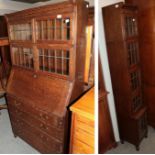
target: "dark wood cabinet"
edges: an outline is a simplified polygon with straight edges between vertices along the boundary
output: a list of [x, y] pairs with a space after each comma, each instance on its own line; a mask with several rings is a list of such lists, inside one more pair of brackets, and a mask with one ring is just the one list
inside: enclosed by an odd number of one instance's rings
[[135, 145], [138, 151], [141, 140], [147, 135], [146, 106], [144, 103], [142, 91], [141, 72], [139, 54], [139, 46], [138, 33], [139, 35], [138, 26], [137, 16], [138, 10], [137, 12], [137, 7], [129, 5], [124, 5], [122, 2], [117, 4], [113, 5], [103, 8], [103, 14], [105, 27], [107, 46], [108, 55], [111, 75], [114, 94], [118, 119], [121, 141], [127, 141]]
[[11, 56], [13, 65], [7, 88], [7, 98], [10, 117], [13, 131], [15, 136], [19, 136], [42, 153], [68, 153], [69, 145], [69, 134], [68, 106], [83, 93], [84, 85], [85, 52], [86, 50], [86, 30], [88, 10], [88, 4], [82, 0], [73, 2], [69, 1], [30, 9], [6, 15], [10, 42]]
[[[150, 0], [146, 2], [145, 0], [141, 0], [137, 1], [136, 0], [132, 0], [130, 3], [130, 4], [135, 5], [138, 7], [139, 12], [138, 13], [139, 31], [140, 55], [141, 64], [142, 72], [143, 92], [143, 94], [145, 103], [147, 103], [148, 109], [148, 123], [155, 128], [155, 60], [155, 34], [154, 30], [155, 22], [155, 13], [154, 15], [155, 9], [155, 2], [154, 0]], [[130, 2], [129, 1], [125, 1], [128, 3]]]
[[8, 36], [7, 25], [6, 21], [4, 16], [0, 16], [0, 28], [1, 26], [0, 33], [0, 37], [7, 37]]
[[[9, 49], [8, 41], [7, 42], [7, 44], [5, 44], [1, 43], [0, 52], [1, 61], [0, 70], [0, 76], [2, 83], [3, 86], [6, 87], [6, 84], [10, 74], [11, 67], [11, 63], [10, 48]], [[8, 36], [7, 28], [7, 24], [4, 16], [0, 16], [0, 42], [4, 41], [2, 40], [8, 40]], [[3, 45], [5, 46], [2, 46]]]

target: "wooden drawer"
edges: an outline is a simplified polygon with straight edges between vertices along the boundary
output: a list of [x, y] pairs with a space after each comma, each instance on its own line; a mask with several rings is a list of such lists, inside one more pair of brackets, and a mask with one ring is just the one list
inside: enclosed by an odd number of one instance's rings
[[87, 154], [92, 153], [90, 154], [94, 153], [94, 121], [90, 120], [89, 119], [75, 113], [73, 113], [72, 118], [72, 136], [71, 140], [70, 153], [85, 153]]
[[72, 151], [73, 149], [72, 154], [93, 154], [94, 153], [94, 149], [91, 147], [80, 141], [76, 139], [75, 138], [72, 146]]
[[94, 135], [94, 121], [92, 121], [86, 118], [79, 115], [74, 114], [74, 116], [75, 122], [74, 120], [75, 124], [74, 122], [75, 130], [77, 129], [80, 129], [90, 134]]
[[12, 115], [11, 120], [12, 124], [15, 134], [19, 136], [26, 141], [31, 145], [37, 149], [42, 153], [62, 153], [63, 151], [63, 144], [57, 141], [52, 138], [41, 132], [35, 128], [31, 126], [31, 125], [17, 117], [13, 117]]
[[64, 121], [65, 123], [64, 117], [58, 117], [58, 116], [47, 113], [44, 111], [42, 111], [33, 105], [33, 103], [28, 103], [30, 102], [24, 103], [26, 102], [21, 101], [21, 99], [16, 99], [13, 97], [9, 95], [7, 95], [8, 105], [13, 105], [19, 108], [20, 109], [22, 109], [22, 111], [29, 113], [29, 114], [34, 116], [36, 118], [44, 122], [48, 125], [54, 127], [58, 129], [63, 129], [64, 127]]
[[94, 135], [91, 134], [83, 130], [79, 129], [76, 129], [75, 127], [74, 136], [73, 138], [78, 140], [88, 145], [89, 146], [94, 147]]
[[60, 141], [63, 141], [64, 137], [64, 130], [62, 129], [57, 129], [48, 125], [44, 122], [37, 119], [28, 113], [26, 112], [24, 112], [18, 109], [18, 108], [11, 104], [9, 104], [9, 110], [11, 117], [12, 117], [16, 116], [21, 118], [25, 121], [29, 123], [33, 126], [37, 128], [43, 132], [47, 133], [48, 134], [54, 138]]

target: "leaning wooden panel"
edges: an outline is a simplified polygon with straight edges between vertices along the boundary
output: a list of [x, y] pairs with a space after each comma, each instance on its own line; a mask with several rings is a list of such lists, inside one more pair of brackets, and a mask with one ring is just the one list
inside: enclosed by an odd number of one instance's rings
[[[7, 97], [10, 117], [13, 131], [15, 136], [19, 136], [20, 137], [35, 148], [42, 153], [68, 153], [69, 138], [68, 134], [69, 122], [68, 106], [83, 93], [84, 85], [85, 51], [86, 47], [86, 31], [88, 8], [88, 4], [82, 0], [80, 0], [73, 2], [66, 2], [30, 9], [7, 15], [6, 16], [8, 27], [12, 61], [13, 65], [7, 88]], [[58, 130], [60, 134], [58, 135]]]

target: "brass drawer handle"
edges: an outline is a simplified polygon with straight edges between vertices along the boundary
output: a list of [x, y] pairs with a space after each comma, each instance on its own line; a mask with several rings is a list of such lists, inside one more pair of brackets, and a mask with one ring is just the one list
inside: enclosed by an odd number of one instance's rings
[[17, 106], [21, 105], [21, 103], [16, 101], [15, 99], [14, 104]]
[[48, 116], [45, 117], [48, 121], [49, 117]]
[[43, 127], [43, 124], [40, 124], [40, 127]]
[[63, 122], [61, 121], [59, 121], [58, 125], [61, 126], [63, 125]]
[[21, 117], [22, 113], [23, 112], [18, 112], [18, 116], [19, 114]]
[[34, 73], [33, 78], [37, 78], [37, 75], [35, 74]]
[[39, 136], [42, 138], [45, 136], [41, 135]]
[[42, 119], [43, 114], [41, 113], [39, 115]]

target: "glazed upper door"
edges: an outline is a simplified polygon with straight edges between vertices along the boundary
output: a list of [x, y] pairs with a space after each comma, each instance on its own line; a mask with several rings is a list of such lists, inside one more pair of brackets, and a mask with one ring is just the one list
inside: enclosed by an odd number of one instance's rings
[[74, 23], [73, 18], [73, 14], [69, 13], [64, 13], [66, 14], [58, 14], [47, 17], [40, 18], [36, 18], [36, 28], [35, 26], [36, 32], [36, 42], [39, 43], [43, 42], [50, 43], [63, 43], [68, 45], [69, 44], [73, 43], [73, 33], [75, 33], [74, 29], [75, 25], [73, 26]]
[[73, 48], [69, 48], [61, 46], [59, 47], [53, 45], [53, 46], [48, 45], [46, 46], [38, 45], [36, 50], [37, 50], [38, 55], [37, 56], [39, 61], [37, 70], [40, 72], [47, 74], [55, 75], [56, 76], [63, 77], [68, 79], [72, 77], [74, 74], [74, 54], [75, 56]]
[[23, 45], [19, 45], [13, 44], [15, 45], [11, 45], [11, 50], [12, 64], [17, 67], [20, 67], [30, 69], [34, 69], [34, 57], [33, 50], [33, 46], [29, 45], [21, 46]]
[[130, 41], [126, 42], [126, 47], [128, 59], [128, 66], [130, 67], [134, 67], [134, 66], [139, 64], [139, 45], [137, 40], [133, 41]]
[[76, 26], [73, 27], [73, 14], [69, 13], [70, 14], [61, 14], [53, 15], [49, 17], [36, 18], [29, 21], [15, 23], [11, 23], [9, 26], [10, 33], [11, 49], [12, 61], [14, 66], [21, 67], [29, 69], [33, 69], [37, 71], [46, 73], [67, 78], [70, 78], [74, 76], [74, 64], [75, 60], [73, 46], [74, 41], [75, 37], [73, 39], [73, 32]]
[[40, 18], [35, 18], [35, 34], [36, 50], [38, 53], [37, 57], [39, 61], [38, 66], [38, 71], [41, 72], [61, 77], [70, 78], [74, 76], [75, 58], [74, 48], [73, 46], [75, 42], [74, 42], [76, 38], [72, 36], [76, 36], [76, 25], [74, 25], [75, 21], [75, 19], [73, 20], [74, 13], [65, 13], [63, 14], [57, 14]]
[[126, 53], [128, 70], [127, 73], [128, 71], [129, 84], [130, 84], [129, 86], [132, 96], [130, 103], [131, 103], [130, 110], [131, 108], [131, 112], [137, 112], [143, 105], [142, 99], [141, 84], [141, 72], [139, 66], [140, 66], [139, 51], [138, 31], [137, 19], [137, 15], [136, 12], [128, 10], [128, 11], [126, 10], [123, 15], [123, 23], [124, 36]]
[[125, 12], [123, 19], [124, 17], [124, 24], [125, 30], [124, 28], [125, 34], [125, 38], [137, 37], [136, 36], [138, 35], [137, 18], [135, 13], [127, 12], [126, 14]]
[[32, 24], [31, 20], [27, 21], [21, 21], [17, 23], [12, 23], [9, 25], [9, 29], [10, 41], [13, 42], [32, 42], [32, 37], [33, 39], [32, 32]]

